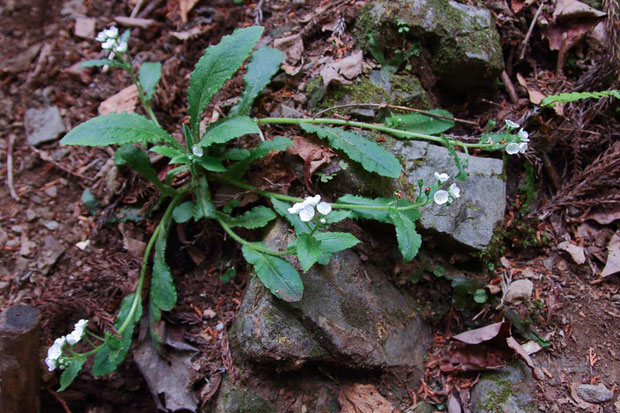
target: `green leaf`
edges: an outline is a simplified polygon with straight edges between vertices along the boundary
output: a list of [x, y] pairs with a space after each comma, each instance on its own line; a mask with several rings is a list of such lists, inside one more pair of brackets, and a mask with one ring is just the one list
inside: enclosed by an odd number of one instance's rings
[[144, 62], [141, 66], [139, 72], [139, 82], [143, 89], [145, 93], [147, 100], [151, 100], [155, 93], [157, 88], [158, 83], [161, 77], [161, 71], [162, 65], [158, 62]]
[[188, 102], [191, 128], [195, 131], [199, 131], [199, 123], [202, 112], [213, 96], [237, 71], [243, 62], [249, 55], [263, 32], [263, 27], [253, 26], [243, 29], [237, 29], [230, 35], [224, 36], [218, 44], [207, 48], [204, 54], [197, 63], [190, 77], [190, 85], [188, 89]]
[[[417, 113], [409, 113], [407, 114], [393, 114], [388, 118], [386, 120], [386, 126], [412, 132], [432, 135], [444, 132], [453, 127], [456, 123], [452, 120], [437, 118]], [[452, 118], [454, 117], [449, 111], [442, 109], [434, 109], [427, 112]]]
[[416, 231], [414, 222], [405, 214], [401, 211], [396, 209], [390, 209], [388, 212], [390, 218], [395, 227], [396, 231], [399, 248], [405, 262], [411, 261], [417, 254], [422, 242], [421, 237]]
[[249, 115], [254, 100], [270, 81], [278, 70], [283, 59], [283, 53], [279, 50], [266, 46], [264, 46], [252, 53], [251, 59], [245, 76], [244, 77], [245, 87], [243, 92], [237, 105], [232, 108], [229, 115]]
[[175, 207], [172, 212], [172, 217], [175, 222], [180, 223], [184, 223], [190, 220], [193, 216], [194, 204], [192, 201], [186, 201]]
[[85, 188], [80, 199], [90, 214], [94, 216], [97, 212], [97, 210], [101, 205], [88, 188]]
[[177, 299], [177, 295], [170, 269], [165, 260], [165, 254], [168, 230], [161, 231], [157, 238], [155, 246], [155, 250], [153, 258], [153, 265], [150, 294], [151, 305], [155, 305], [160, 309], [164, 311], [170, 311], [176, 303]]
[[341, 221], [345, 219], [350, 217], [352, 214], [352, 212], [348, 210], [334, 210], [328, 214], [328, 215], [321, 217], [325, 219], [326, 223], [326, 224], [330, 225]]
[[609, 91], [589, 92], [573, 92], [563, 93], [556, 95], [548, 96], [544, 98], [541, 102], [541, 106], [544, 107], [549, 106], [555, 103], [565, 103], [574, 102], [580, 100], [592, 98], [596, 99], [600, 99], [604, 97], [615, 97], [616, 99], [620, 99], [620, 90], [607, 90]]
[[297, 238], [297, 255], [304, 273], [305, 271], [306, 273], [319, 258], [322, 252], [321, 243], [311, 235], [307, 233], [302, 233]]
[[279, 136], [270, 141], [261, 141], [255, 148], [250, 151], [250, 156], [236, 163], [228, 168], [228, 175], [234, 178], [238, 178], [242, 176], [253, 161], [264, 157], [274, 151], [284, 151], [288, 147], [293, 145], [292, 140], [288, 138]]
[[216, 218], [216, 209], [211, 199], [208, 183], [206, 177], [202, 176], [199, 180], [198, 185], [195, 192], [196, 198], [196, 208], [194, 211], [194, 218], [196, 222], [203, 218]]
[[250, 118], [246, 116], [234, 116], [232, 117], [224, 118], [210, 125], [205, 132], [202, 139], [199, 144], [200, 146], [207, 147], [216, 143], [224, 143], [247, 134], [258, 133], [260, 132], [256, 123]]
[[161, 192], [165, 194], [170, 194], [174, 193], [174, 189], [168, 185], [165, 184], [160, 181], [155, 170], [152, 166], [149, 158], [147, 154], [139, 148], [131, 144], [127, 144], [118, 148], [115, 153], [115, 160], [128, 163], [132, 168], [154, 184], [155, 187]]
[[381, 146], [353, 132], [336, 128], [322, 127], [306, 123], [301, 123], [301, 128], [308, 133], [316, 133], [319, 137], [328, 139], [330, 146], [343, 151], [353, 160], [359, 162], [364, 169], [371, 172], [375, 172], [383, 176], [397, 178], [401, 172], [401, 165], [394, 156]]
[[130, 114], [126, 113], [110, 113], [110, 114], [93, 118], [79, 125], [73, 129], [61, 140], [61, 144], [68, 145], [103, 146], [116, 144], [120, 145], [128, 143], [141, 143], [148, 142], [152, 143], [165, 142], [177, 147], [179, 145], [170, 134], [150, 120], [140, 115], [134, 113]]
[[184, 155], [186, 153], [176, 148], [164, 145], [159, 145], [161, 146], [155, 146], [150, 148], [149, 150], [153, 152], [158, 153], [169, 158], [172, 158]]
[[481, 304], [485, 303], [488, 299], [488, 295], [485, 289], [479, 289], [475, 291], [474, 296], [473, 298], [476, 303]]
[[271, 221], [276, 218], [276, 215], [272, 209], [262, 206], [258, 206], [236, 217], [232, 217], [222, 214], [222, 218], [226, 224], [232, 227], [241, 227], [249, 229], [261, 228], [268, 224]]
[[246, 159], [250, 157], [251, 155], [250, 151], [246, 149], [240, 148], [233, 148], [226, 152], [221, 156], [225, 159], [236, 161], [241, 161]]
[[444, 137], [441, 141], [448, 150], [450, 154], [453, 158], [455, 165], [459, 172], [454, 178], [463, 181], [467, 180], [468, 174], [466, 170], [469, 164], [469, 159], [468, 154], [464, 154], [463, 160], [459, 155], [456, 150], [453, 144]]
[[303, 293], [303, 284], [300, 276], [296, 269], [288, 262], [281, 258], [260, 252], [247, 245], [243, 245], [242, 252], [244, 257], [254, 268], [260, 280], [274, 295], [283, 300], [289, 302], [295, 302], [301, 300]]
[[366, 34], [367, 39], [368, 37], [369, 50], [372, 56], [378, 61], [380, 65], [384, 66], [386, 64], [386, 60], [384, 54], [383, 48], [376, 38], [374, 32], [370, 32]]
[[361, 242], [356, 237], [349, 233], [333, 232], [318, 232], [314, 234], [315, 238], [319, 241], [321, 245], [321, 249], [323, 252], [334, 253], [350, 248], [356, 245]]
[[199, 165], [203, 168], [208, 171], [217, 172], [224, 172], [227, 170], [221, 162], [221, 161], [208, 155], [204, 155], [198, 158], [194, 158], [194, 162]]
[[86, 357], [81, 357], [70, 361], [69, 365], [63, 372], [60, 379], [60, 387], [58, 390], [58, 392], [64, 391], [73, 381], [77, 376], [86, 360]]
[[275, 210], [279, 215], [283, 217], [293, 226], [294, 230], [297, 235], [310, 232], [309, 226], [300, 219], [298, 214], [290, 214], [287, 209], [292, 206], [289, 204], [272, 197], [270, 199]]
[[[130, 348], [135, 325], [142, 315], [142, 305], [139, 299], [137, 307], [129, 324], [122, 333], [120, 341], [114, 337], [117, 341], [111, 340], [106, 340], [106, 345], [96, 354], [91, 373], [95, 376], [101, 376], [113, 372], [125, 358]], [[129, 316], [135, 292], [123, 298], [115, 323], [115, 328], [118, 330]]]
[[106, 66], [106, 65], [113, 68], [122, 68], [123, 66], [121, 62], [115, 60], [105, 59], [94, 59], [92, 60], [88, 60], [81, 63], [80, 66], [81, 68], [92, 67], [99, 67]]

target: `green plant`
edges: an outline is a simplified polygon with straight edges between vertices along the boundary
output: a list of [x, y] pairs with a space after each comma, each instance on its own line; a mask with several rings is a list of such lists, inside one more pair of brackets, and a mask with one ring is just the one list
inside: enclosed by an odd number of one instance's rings
[[[282, 52], [266, 46], [252, 52], [263, 31], [262, 27], [255, 26], [236, 31], [205, 51], [192, 72], [188, 92], [189, 123], [181, 125], [185, 142], [177, 142], [159, 123], [150, 105], [160, 77], [161, 64], [144, 62], [136, 76], [128, 52], [129, 31], [119, 36], [117, 29], [104, 30], [98, 38], [106, 49], [114, 50], [116, 57], [85, 62], [84, 66], [109, 66], [127, 71], [138, 89], [140, 101], [148, 118], [134, 113], [113, 113], [88, 120], [70, 131], [60, 142], [66, 145], [105, 146], [118, 145], [114, 157], [116, 164], [129, 166], [151, 182], [162, 193], [159, 202], [165, 209], [146, 246], [136, 291], [123, 298], [114, 326], [115, 332], [106, 332], [104, 337], [96, 336], [83, 326], [78, 338], [85, 337], [92, 348], [82, 354], [74, 350], [74, 342], [63, 340], [51, 347], [47, 362], [50, 369], [62, 367], [61, 390], [65, 389], [78, 374], [88, 356], [94, 356], [92, 375], [100, 376], [114, 371], [129, 351], [135, 325], [143, 315], [142, 292], [150, 258], [153, 253], [148, 310], [151, 338], [156, 347], [163, 342], [156, 329], [164, 311], [170, 311], [176, 304], [177, 296], [171, 271], [165, 260], [167, 236], [172, 222], [183, 223], [191, 221], [214, 220], [233, 239], [241, 245], [244, 258], [251, 264], [262, 283], [277, 297], [286, 301], [299, 301], [303, 294], [303, 284], [299, 272], [284, 256], [296, 257], [304, 273], [316, 264], [326, 265], [335, 253], [360, 243], [351, 233], [330, 231], [331, 225], [348, 218], [374, 220], [394, 225], [399, 249], [406, 262], [415, 257], [421, 244], [421, 236], [416, 232], [415, 223], [420, 217], [419, 208], [433, 202], [450, 204], [461, 193], [454, 182], [447, 191], [441, 188], [449, 178], [446, 174], [436, 174], [437, 179], [431, 183], [420, 182], [416, 199], [384, 198], [371, 199], [346, 193], [334, 203], [321, 202], [320, 196], [299, 198], [259, 189], [244, 182], [243, 177], [253, 162], [293, 144], [289, 138], [281, 137], [262, 141], [251, 150], [229, 147], [234, 140], [250, 134], [259, 134], [261, 125], [278, 124], [298, 125], [307, 133], [326, 140], [333, 149], [340, 151], [367, 170], [387, 177], [396, 178], [401, 174], [401, 165], [393, 155], [380, 145], [352, 131], [333, 126], [347, 126], [388, 133], [402, 139], [423, 139], [446, 146], [452, 153], [460, 171], [457, 178], [464, 180], [467, 173], [456, 155], [456, 148], [467, 149], [499, 150], [520, 139], [517, 135], [506, 134], [502, 143], [491, 140], [478, 143], [466, 143], [433, 133], [445, 131], [444, 127], [425, 133], [422, 124], [436, 124], [423, 116], [403, 123], [396, 119], [393, 126], [324, 118], [310, 119], [271, 118], [253, 119], [248, 116], [254, 100], [279, 69], [282, 58]], [[211, 99], [238, 70], [249, 56], [244, 91], [227, 117], [211, 124], [201, 131], [201, 117]], [[272, 250], [263, 243], [248, 241], [235, 232], [235, 228], [254, 229], [264, 227], [279, 215], [292, 225], [296, 238], [284, 250]], [[265, 203], [239, 213], [238, 202], [232, 202], [218, 210], [211, 198], [212, 188], [221, 183], [238, 187], [242, 191], [251, 191], [263, 197]], [[162, 181], [149, 160], [147, 150], [168, 158], [173, 167]], [[174, 176], [189, 172], [192, 181], [177, 187], [172, 186]], [[223, 282], [235, 276], [232, 270], [222, 275]]]
[[541, 102], [541, 106], [544, 107], [550, 106], [556, 103], [568, 103], [586, 99], [600, 99], [606, 97], [615, 97], [616, 99], [620, 99], [620, 90], [607, 90], [609, 91], [589, 92], [569, 92], [545, 97]]

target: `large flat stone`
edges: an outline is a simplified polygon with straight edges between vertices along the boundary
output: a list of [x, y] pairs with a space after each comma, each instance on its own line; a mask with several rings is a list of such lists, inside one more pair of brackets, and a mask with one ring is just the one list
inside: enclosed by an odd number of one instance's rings
[[[503, 176], [503, 165], [502, 160], [469, 156], [468, 177], [466, 181], [452, 180], [459, 172], [447, 149], [424, 142], [395, 140], [391, 148], [394, 154], [403, 160], [405, 178], [411, 189], [417, 189], [419, 179], [423, 179], [427, 184], [435, 181], [434, 172], [448, 173], [452, 179], [445, 186], [455, 181], [461, 190], [461, 196], [450, 205], [429, 204], [421, 209], [422, 216], [420, 223], [422, 227], [450, 237], [459, 243], [478, 250], [484, 249], [489, 243], [493, 235], [494, 228], [503, 220], [506, 203], [506, 191]], [[465, 154], [458, 154], [461, 159], [465, 158]]]
[[[431, 340], [430, 331], [420, 318], [412, 301], [393, 286], [388, 277], [378, 267], [362, 262], [354, 251], [345, 251], [335, 255], [329, 265], [315, 267], [302, 276], [305, 291], [302, 300], [297, 303], [286, 303], [273, 297], [257, 278], [251, 279], [239, 314], [233, 327], [233, 332], [241, 350], [249, 360], [277, 363], [284, 367], [295, 368], [307, 362], [334, 363], [358, 369], [369, 369], [402, 366], [422, 369], [424, 355]], [[285, 225], [278, 222], [268, 235], [266, 243], [272, 248], [286, 244], [290, 237]]]

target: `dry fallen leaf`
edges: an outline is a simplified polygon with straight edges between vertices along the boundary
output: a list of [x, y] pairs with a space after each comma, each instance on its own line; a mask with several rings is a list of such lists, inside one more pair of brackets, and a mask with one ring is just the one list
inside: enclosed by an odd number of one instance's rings
[[565, 41], [564, 49], [568, 50], [576, 44], [594, 27], [605, 18], [606, 14], [587, 5], [576, 0], [558, 0], [553, 14], [554, 21], [549, 27], [546, 34], [549, 41], [550, 50], [560, 50]]
[[611, 223], [619, 219], [620, 219], [620, 208], [611, 211], [599, 212], [591, 213], [584, 217], [584, 220], [593, 220], [602, 225], [606, 225]]
[[528, 85], [524, 77], [519, 73], [517, 73], [517, 77], [518, 83], [526, 89], [528, 93], [530, 101], [535, 105], [539, 105], [546, 96], [541, 92]]
[[324, 164], [328, 163], [335, 154], [329, 147], [322, 147], [313, 143], [301, 136], [297, 136], [292, 139], [294, 144], [293, 146], [287, 148], [287, 152], [297, 155], [303, 159], [305, 164], [304, 169], [304, 182], [309, 191], [314, 192], [311, 182], [311, 178], [315, 171]]
[[607, 248], [608, 250], [608, 255], [606, 264], [601, 274], [601, 277], [607, 277], [620, 272], [620, 237], [617, 233], [612, 236]]
[[567, 252], [570, 254], [574, 262], [580, 265], [585, 263], [586, 259], [585, 255], [584, 248], [571, 243], [568, 241], [563, 241], [557, 245], [558, 248]]
[[460, 413], [462, 412], [461, 405], [457, 397], [455, 397], [451, 392], [448, 397], [448, 413]]
[[301, 59], [304, 51], [303, 41], [300, 35], [298, 34], [274, 40], [273, 44], [274, 48], [281, 50], [285, 55], [282, 67], [288, 75], [293, 75], [299, 72], [301, 65], [298, 68], [297, 66]]
[[341, 413], [392, 413], [394, 410], [392, 406], [377, 390], [373, 385], [367, 384], [355, 384], [351, 386], [343, 386], [338, 397], [338, 400], [342, 408]]
[[511, 336], [506, 339], [507, 345], [517, 353], [527, 364], [530, 368], [534, 369], [535, 367], [533, 362], [526, 350]]
[[152, 26], [157, 24], [157, 21], [153, 19], [137, 18], [128, 17], [122, 16], [116, 16], [115, 21], [120, 25], [126, 27], [134, 28], [147, 29]]
[[483, 327], [463, 332], [452, 337], [452, 338], [467, 344], [479, 344], [483, 342], [489, 341], [499, 336], [507, 337], [510, 333], [510, 323], [506, 322], [499, 322]]
[[180, 0], [179, 2], [180, 16], [183, 23], [186, 23], [188, 20], [188, 15], [195, 5], [197, 4], [198, 0]]
[[138, 104], [139, 100], [137, 87], [134, 84], [123, 89], [114, 95], [108, 98], [100, 104], [98, 110], [100, 115], [105, 115], [113, 112], [120, 113], [125, 112], [130, 113], [134, 112]]
[[325, 89], [331, 81], [344, 85], [351, 84], [351, 81], [357, 77], [362, 73], [362, 61], [363, 55], [362, 51], [356, 51], [349, 56], [340, 60], [327, 64], [320, 72]]
[[185, 31], [175, 32], [171, 32], [170, 34], [177, 39], [181, 41], [184, 41], [200, 35], [208, 30], [208, 26], [195, 26], [190, 29]]

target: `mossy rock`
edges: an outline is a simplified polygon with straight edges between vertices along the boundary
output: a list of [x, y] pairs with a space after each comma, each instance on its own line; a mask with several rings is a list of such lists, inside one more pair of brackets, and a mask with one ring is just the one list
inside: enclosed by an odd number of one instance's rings
[[248, 387], [240, 383], [233, 384], [228, 378], [225, 378], [222, 384], [214, 406], [210, 411], [213, 413], [277, 413], [276, 409], [269, 406], [265, 400], [255, 393]]

